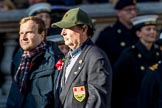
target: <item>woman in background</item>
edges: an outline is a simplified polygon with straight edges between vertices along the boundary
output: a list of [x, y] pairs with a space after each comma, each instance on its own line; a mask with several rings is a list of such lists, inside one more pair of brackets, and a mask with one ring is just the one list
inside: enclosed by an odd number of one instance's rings
[[121, 107], [119, 108], [137, 108], [138, 102], [138, 96], [140, 89], [142, 80], [144, 76], [147, 72], [146, 70], [149, 68], [153, 71], [157, 69], [156, 65], [160, 59], [160, 50], [156, 48], [155, 49], [155, 44], [154, 44], [157, 38], [157, 28], [156, 23], [158, 16], [156, 15], [141, 15], [143, 16], [138, 16], [132, 19], [133, 29], [134, 30], [136, 35], [139, 39], [139, 40], [136, 44], [131, 46], [124, 50], [117, 61], [114, 66], [114, 71], [112, 97], [112, 106], [113, 108], [117, 108], [116, 104], [117, 105]]

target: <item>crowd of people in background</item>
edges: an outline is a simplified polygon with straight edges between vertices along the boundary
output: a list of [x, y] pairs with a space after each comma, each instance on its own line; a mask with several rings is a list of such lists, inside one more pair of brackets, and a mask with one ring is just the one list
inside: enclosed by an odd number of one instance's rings
[[[89, 4], [104, 3], [108, 3], [117, 4], [115, 3], [119, 0], [1, 0], [0, 3], [0, 11], [2, 7], [3, 9], [1, 10], [6, 9], [4, 10], [8, 9], [6, 10], [10, 9], [8, 10], [13, 9], [26, 9], [30, 6], [34, 4], [42, 2], [46, 2], [52, 5], [61, 5], [70, 6], [84, 4]], [[142, 2], [158, 2], [162, 0], [137, 0], [135, 1], [139, 3]]]
[[[11, 71], [12, 79], [12, 83], [7, 101], [7, 108], [69, 108], [75, 107], [76, 108], [162, 108], [161, 98], [162, 84], [162, 36], [158, 34], [157, 25], [158, 15], [152, 15], [148, 14], [144, 15], [138, 15], [137, 6], [137, 2], [157, 2], [161, 0], [28, 0], [21, 4], [20, 4], [14, 0], [2, 0], [0, 3], [1, 4], [0, 11], [5, 11], [15, 9], [26, 9], [27, 15], [26, 17], [21, 19], [20, 23], [18, 43], [19, 43], [13, 55]], [[116, 20], [113, 25], [106, 26], [99, 34], [95, 42], [92, 41], [95, 28], [92, 20], [87, 13], [79, 8], [67, 9], [63, 9], [64, 15], [60, 18], [56, 18], [52, 17], [52, 5], [63, 5], [70, 6], [84, 3], [113, 3], [116, 16]], [[0, 71], [0, 87], [3, 83], [3, 75]], [[0, 41], [0, 50], [3, 52], [3, 46]], [[3, 56], [1, 52], [0, 61]]]
[[[137, 11], [136, 0], [119, 0], [114, 8], [116, 13], [117, 21], [111, 26], [107, 27], [101, 31], [95, 44], [105, 51], [109, 58], [112, 66], [113, 72], [112, 91], [111, 102], [112, 108], [139, 108], [137, 107], [144, 108], [153, 108], [157, 107], [160, 108], [160, 99], [158, 100], [159, 96], [155, 96], [156, 100], [150, 100], [153, 96], [152, 93], [154, 93], [153, 88], [150, 94], [147, 91], [147, 96], [151, 96], [146, 103], [147, 97], [144, 95], [140, 94], [141, 91], [146, 92], [140, 87], [144, 88], [142, 83], [147, 83], [147, 80], [143, 81], [143, 79], [150, 69], [152, 73], [156, 71], [159, 67], [161, 59], [161, 53], [159, 41], [155, 42], [158, 38], [157, 27], [157, 23], [158, 15], [138, 15]], [[154, 88], [158, 91], [160, 87], [158, 88]], [[146, 98], [142, 98], [143, 95]], [[148, 106], [145, 105], [150, 102], [150, 104], [147, 104]], [[140, 101], [138, 100], [140, 96]], [[142, 101], [141, 99], [146, 99]]]

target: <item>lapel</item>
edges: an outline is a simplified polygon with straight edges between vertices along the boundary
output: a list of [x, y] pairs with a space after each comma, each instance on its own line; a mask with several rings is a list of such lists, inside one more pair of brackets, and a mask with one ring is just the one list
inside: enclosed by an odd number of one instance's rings
[[87, 53], [92, 46], [93, 42], [92, 44], [92, 41], [88, 41], [84, 47], [82, 52], [78, 58], [76, 62], [71, 70], [66, 83], [62, 88], [62, 91], [60, 95], [60, 99], [62, 102], [63, 103], [64, 103], [69, 90], [70, 90], [72, 82], [75, 80], [81, 71], [85, 63], [84, 64], [85, 57]]
[[66, 79], [64, 79], [66, 67], [68, 63], [69, 60], [66, 60], [69, 59], [69, 55], [68, 55], [64, 58], [66, 58], [65, 62], [62, 69], [59, 73], [57, 80], [56, 87], [56, 89], [60, 89], [61, 88], [61, 84], [65, 82], [63, 81]]
[[64, 64], [62, 72], [61, 81], [62, 86], [66, 85], [65, 84], [65, 78], [66, 68], [70, 59], [70, 54], [69, 54], [66, 56], [66, 60]]

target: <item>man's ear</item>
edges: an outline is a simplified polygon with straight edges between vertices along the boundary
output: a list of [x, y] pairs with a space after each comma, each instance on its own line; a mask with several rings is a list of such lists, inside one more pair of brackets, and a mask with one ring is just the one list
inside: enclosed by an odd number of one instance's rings
[[42, 40], [45, 40], [46, 34], [44, 31], [41, 33]]
[[116, 13], [119, 18], [121, 16], [120, 12], [121, 13], [120, 11], [122, 10], [115, 10]]
[[87, 32], [88, 28], [88, 26], [87, 25], [83, 25], [82, 28], [84, 32]]

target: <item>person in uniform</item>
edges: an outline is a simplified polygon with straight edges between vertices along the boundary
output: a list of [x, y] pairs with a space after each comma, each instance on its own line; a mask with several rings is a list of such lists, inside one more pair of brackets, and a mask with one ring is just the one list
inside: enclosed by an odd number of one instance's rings
[[50, 25], [51, 25], [52, 18], [51, 15], [52, 8], [50, 4], [45, 2], [41, 2], [43, 3], [37, 3], [30, 6], [27, 10], [28, 16], [36, 16], [44, 21], [46, 29], [47, 29], [47, 36], [53, 35], [60, 34], [61, 30], [62, 29], [56, 28], [58, 29], [52, 29]]
[[155, 48], [155, 42], [157, 38], [157, 28], [156, 23], [158, 16], [156, 15], [141, 15], [143, 16], [139, 16], [132, 19], [131, 20], [133, 24], [133, 29], [139, 40], [136, 44], [124, 49], [121, 55], [117, 61], [114, 65], [114, 71], [113, 76], [114, 74], [113, 80], [112, 99], [112, 108], [116, 108], [117, 106], [121, 106], [118, 108], [137, 108], [137, 100], [140, 89], [141, 82], [148, 68], [154, 71], [157, 67], [156, 65], [160, 59], [161, 55], [159, 49]]
[[63, 36], [65, 43], [70, 49], [67, 56], [62, 69], [59, 76], [58, 77], [55, 92], [56, 97], [55, 98], [55, 108], [111, 108], [110, 100], [111, 98], [111, 93], [112, 75], [111, 64], [110, 66], [109, 60], [104, 52], [99, 48], [95, 46], [91, 39], [94, 33], [94, 29], [93, 24], [91, 19], [86, 12], [82, 10], [79, 8], [73, 8], [66, 12], [64, 16], [61, 21], [52, 24], [53, 27], [58, 27], [62, 28], [61, 36], [62, 35]]
[[[139, 92], [138, 108], [161, 108], [162, 106], [162, 102], [161, 104], [162, 98], [161, 99], [162, 95], [162, 68], [162, 57], [161, 59], [155, 66], [155, 67], [159, 67], [154, 71], [150, 69], [146, 70], [148, 71], [144, 78], [143, 79], [141, 85], [140, 94]], [[162, 35], [160, 35], [160, 36], [156, 42], [156, 43], [158, 46], [158, 48], [160, 48], [162, 54]]]
[[136, 17], [137, 13], [136, 2], [135, 0], [119, 0], [116, 4], [114, 8], [115, 8], [117, 17], [117, 21], [111, 26], [106, 27], [104, 30], [102, 30], [98, 37], [98, 38], [95, 43], [96, 43], [96, 45], [105, 51], [108, 56], [110, 60], [110, 63], [113, 65], [116, 61], [123, 50], [124, 49], [129, 46], [130, 46], [135, 43], [138, 39], [133, 33], [131, 29], [132, 28], [132, 24], [130, 20], [135, 17]]
[[138, 103], [139, 101], [138, 108], [162, 108], [162, 58], [157, 65], [158, 67], [158, 69], [154, 71], [153, 71], [149, 69], [147, 73], [143, 79], [141, 86], [140, 92], [139, 94], [139, 98]]

